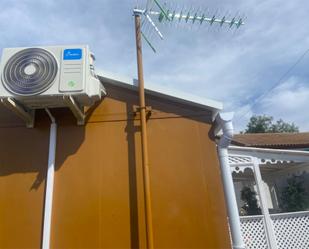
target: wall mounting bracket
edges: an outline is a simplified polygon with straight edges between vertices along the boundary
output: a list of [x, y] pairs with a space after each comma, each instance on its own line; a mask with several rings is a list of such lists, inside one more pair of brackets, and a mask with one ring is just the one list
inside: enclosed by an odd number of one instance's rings
[[86, 116], [85, 112], [83, 107], [79, 105], [71, 95], [67, 95], [63, 97], [63, 98], [65, 102], [69, 108], [70, 109], [77, 120], [77, 124], [79, 125], [83, 125], [85, 124]]
[[[8, 109], [13, 112], [25, 122], [27, 128], [32, 128], [34, 127], [35, 115], [35, 109], [31, 109], [27, 107], [13, 98], [8, 97], [10, 98], [2, 98], [0, 99], [0, 103]], [[87, 116], [84, 110], [84, 107], [79, 104], [71, 95], [67, 95], [63, 97], [64, 101], [73, 114], [77, 120], [77, 124], [79, 125], [83, 125], [85, 124], [86, 116]]]
[[2, 98], [1, 101], [2, 104], [7, 108], [12, 111], [23, 120], [25, 121], [27, 129], [28, 128], [33, 128], [34, 126], [35, 114], [35, 110], [30, 109], [21, 104], [13, 98]]

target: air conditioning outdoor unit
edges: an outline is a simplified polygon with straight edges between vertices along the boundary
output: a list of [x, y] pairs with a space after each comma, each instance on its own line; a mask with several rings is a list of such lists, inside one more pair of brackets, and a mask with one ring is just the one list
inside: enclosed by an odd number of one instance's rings
[[72, 45], [66, 46], [32, 47], [28, 48], [4, 48], [0, 66], [0, 75], [1, 79], [0, 86], [0, 98], [3, 103], [8, 103], [7, 100], [16, 101], [17, 105], [21, 105], [28, 110], [59, 107], [71, 107], [75, 105], [79, 107], [90, 106], [100, 99], [106, 94], [103, 86], [95, 74], [94, 69], [94, 57], [87, 45]]

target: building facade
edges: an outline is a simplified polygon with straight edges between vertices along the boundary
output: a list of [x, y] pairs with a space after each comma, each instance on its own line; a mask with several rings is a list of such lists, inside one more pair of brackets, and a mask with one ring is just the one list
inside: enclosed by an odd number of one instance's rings
[[[138, 94], [134, 86], [102, 78], [108, 94], [94, 109], [90, 109], [87, 124], [83, 126], [77, 126], [73, 116], [67, 109], [51, 109], [58, 125], [57, 138], [56, 165], [54, 188], [51, 230], [51, 248], [145, 248], [146, 239], [145, 214], [141, 157], [140, 132], [138, 106]], [[186, 100], [160, 92], [148, 91], [146, 95], [147, 104], [151, 109], [148, 114], [148, 131], [154, 238], [155, 248], [196, 248], [227, 249], [231, 248], [226, 209], [215, 142], [210, 136], [214, 117], [220, 108]], [[0, 248], [40, 248], [42, 241], [45, 184], [47, 167], [50, 120], [44, 111], [37, 111], [35, 128], [27, 129], [21, 121], [6, 109], [1, 106], [0, 114]]]

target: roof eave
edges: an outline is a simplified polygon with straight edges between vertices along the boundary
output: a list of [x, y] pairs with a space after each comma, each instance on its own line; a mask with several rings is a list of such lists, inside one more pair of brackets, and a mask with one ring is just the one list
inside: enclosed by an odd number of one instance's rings
[[[214, 116], [223, 109], [223, 103], [209, 99], [206, 99], [192, 95], [182, 92], [170, 89], [154, 84], [147, 83], [145, 88], [145, 92], [151, 95], [161, 97], [170, 100], [189, 105], [209, 110], [213, 112]], [[138, 82], [136, 79], [132, 79], [103, 71], [98, 71], [98, 76], [102, 81], [107, 83], [113, 85], [137, 91], [138, 90], [137, 83]]]
[[279, 160], [296, 161], [309, 162], [309, 152], [307, 151], [288, 150], [274, 149], [259, 148], [253, 147], [245, 147], [233, 146], [229, 146], [229, 153], [259, 157], [272, 159]]

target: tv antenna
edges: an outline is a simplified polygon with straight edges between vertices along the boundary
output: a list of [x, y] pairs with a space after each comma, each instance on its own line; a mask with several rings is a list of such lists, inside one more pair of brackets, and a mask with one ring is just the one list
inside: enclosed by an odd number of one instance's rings
[[154, 52], [156, 52], [156, 50], [150, 39], [142, 29], [145, 23], [149, 26], [148, 30], [152, 30], [162, 40], [164, 38], [156, 23], [181, 23], [196, 25], [203, 25], [207, 24], [211, 26], [216, 25], [220, 27], [226, 26], [230, 28], [235, 28], [237, 29], [244, 25], [244, 19], [236, 16], [229, 20], [226, 16], [219, 18], [217, 14], [212, 15], [208, 15], [199, 11], [187, 10], [183, 9], [179, 12], [174, 9], [167, 8], [167, 4], [162, 5], [158, 0], [147, 0], [146, 7], [142, 9], [138, 8], [134, 8], [133, 13], [135, 20], [136, 49], [137, 53], [138, 84], [139, 86], [139, 105], [141, 132], [142, 154], [143, 178], [145, 206], [146, 230], [146, 249], [154, 249], [152, 215], [151, 195], [150, 186], [150, 176], [148, 154], [147, 129], [146, 113], [152, 109], [146, 106], [145, 101], [144, 79], [142, 53], [142, 37]]
[[[141, 35], [142, 37], [153, 51], [153, 52], [157, 52], [154, 46], [151, 42], [151, 37], [154, 31], [161, 40], [165, 39], [164, 38], [156, 23], [163, 24], [173, 24], [177, 25], [181, 24], [190, 25], [194, 25], [198, 26], [205, 25], [221, 27], [227, 27], [231, 29], [239, 29], [244, 24], [244, 18], [235, 16], [229, 19], [227, 14], [220, 17], [217, 13], [210, 15], [204, 12], [199, 9], [195, 10], [191, 7], [192, 8], [181, 8], [178, 12], [176, 8], [167, 6], [167, 2], [162, 5], [158, 0], [148, 0], [145, 9], [136, 8], [133, 10], [134, 16], [139, 16], [144, 19], [141, 24]], [[150, 36], [147, 35], [147, 32], [151, 32]], [[143, 26], [145, 29], [143, 32]]]

